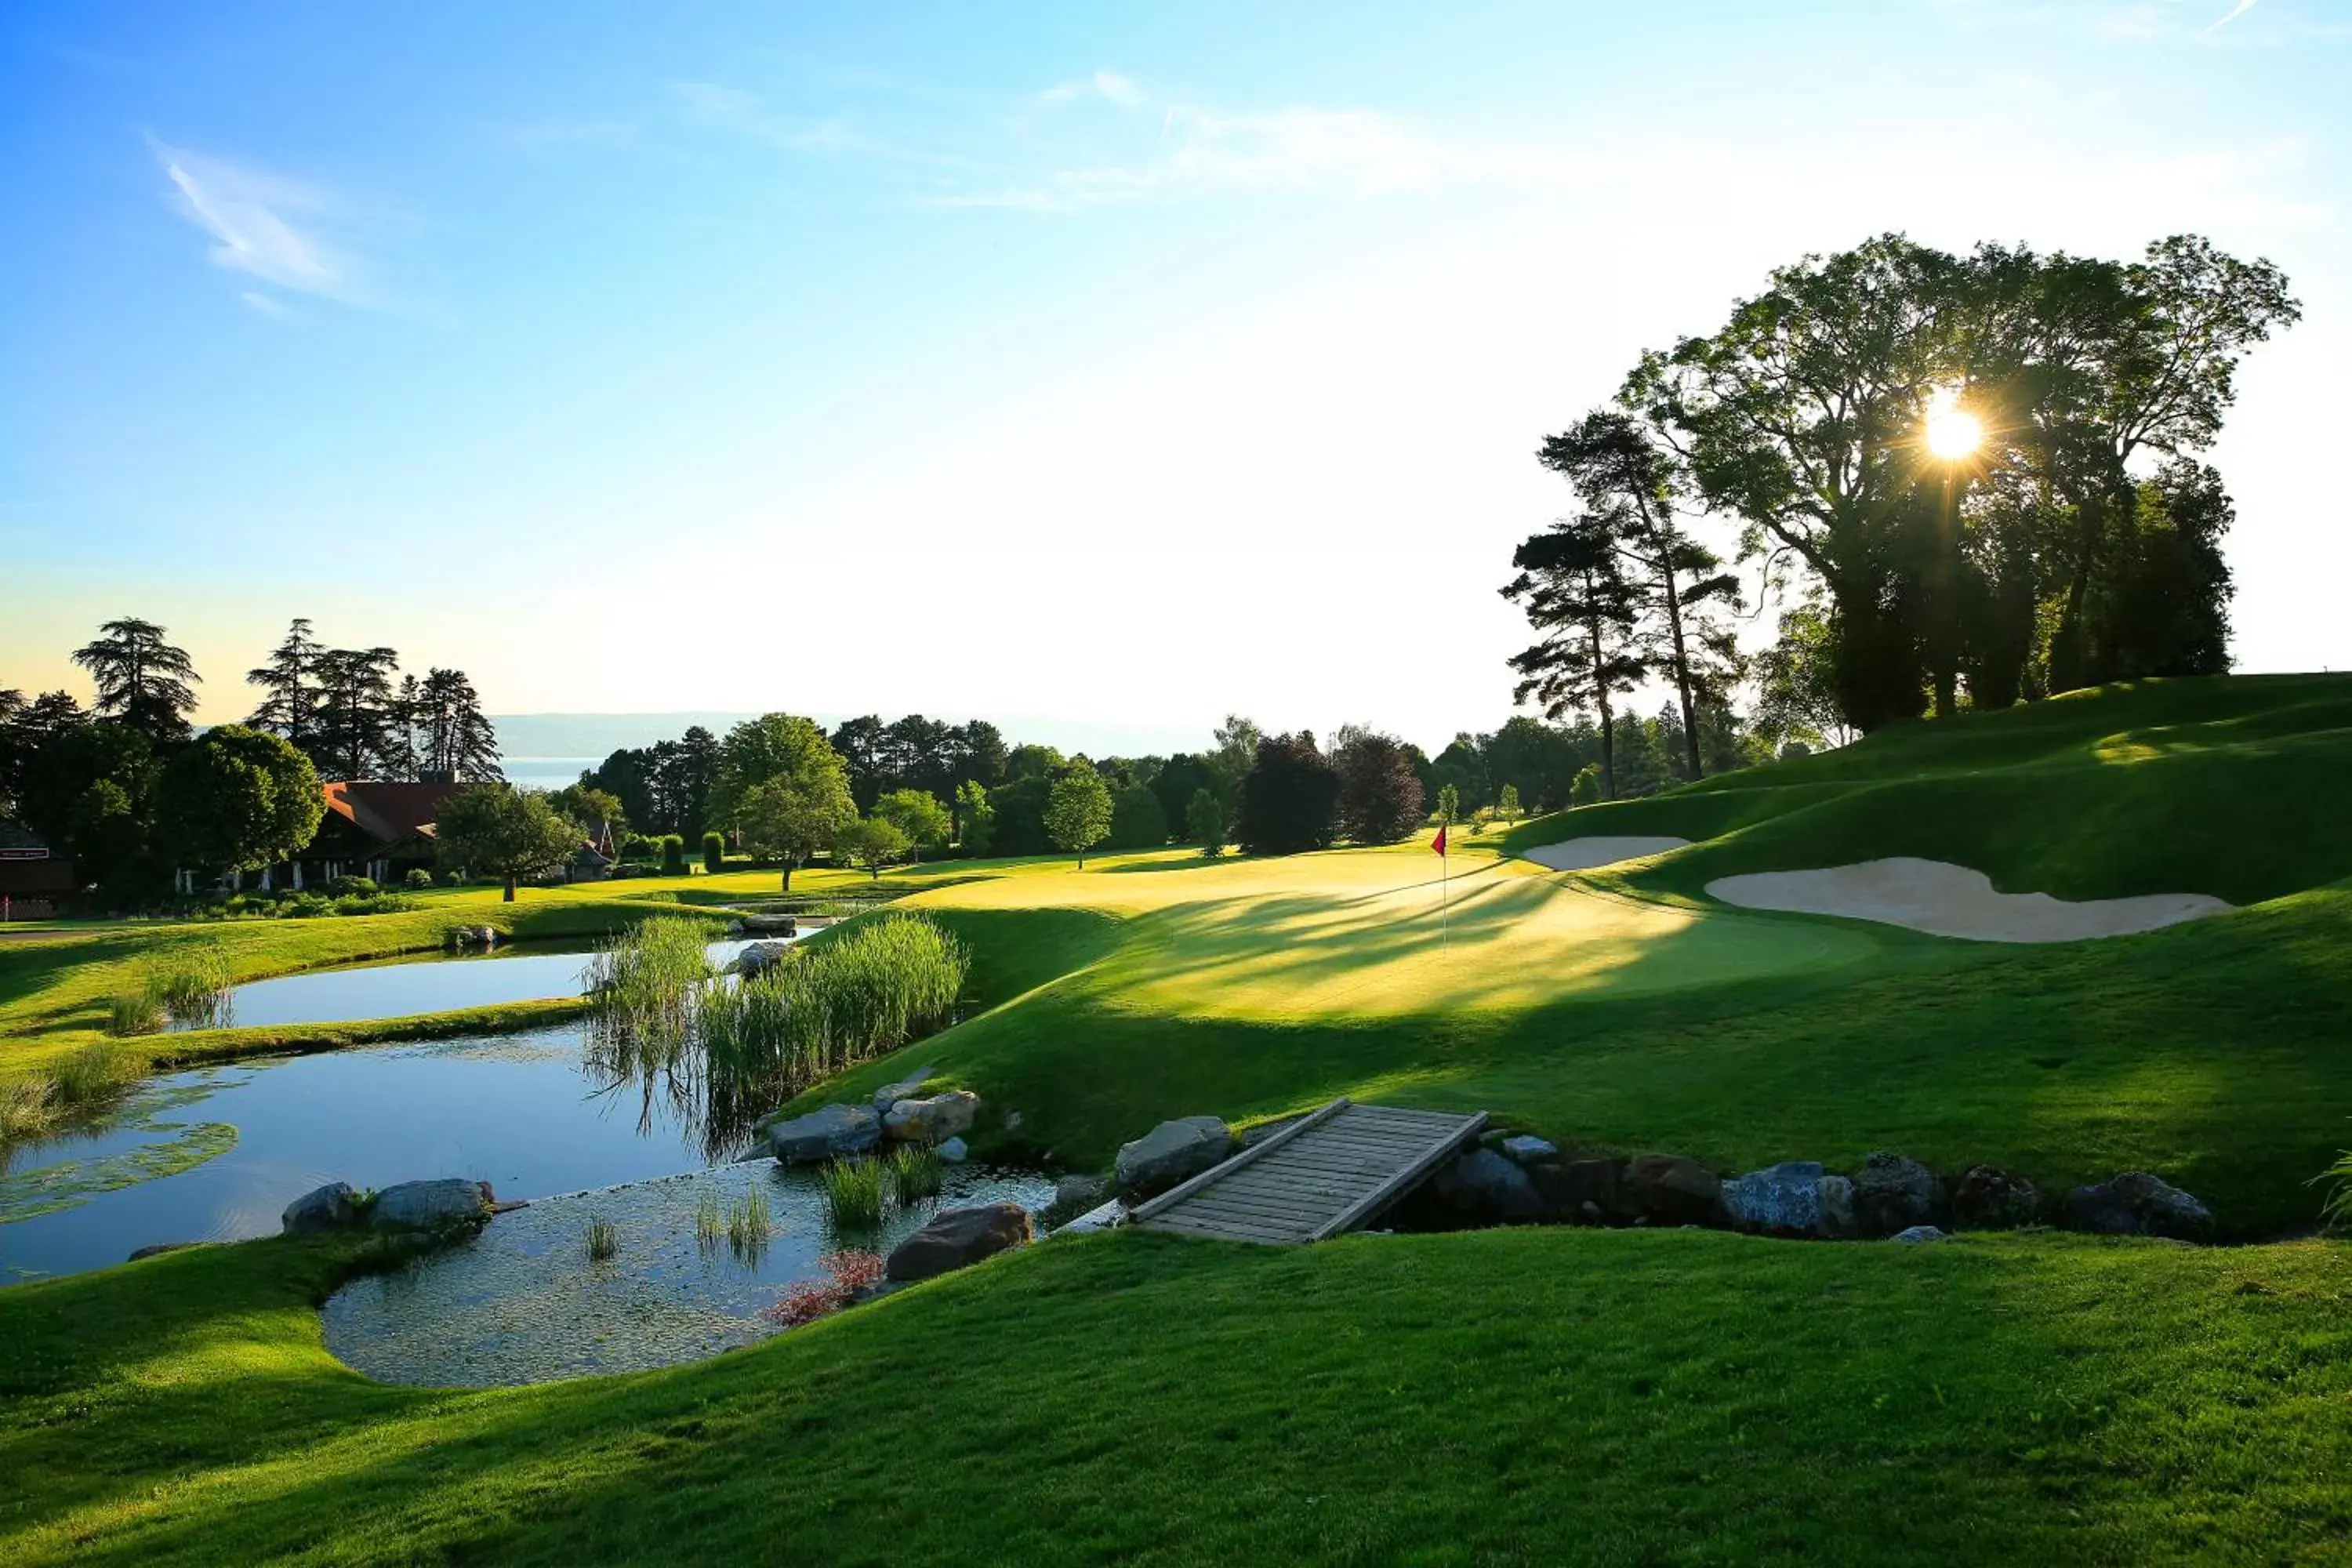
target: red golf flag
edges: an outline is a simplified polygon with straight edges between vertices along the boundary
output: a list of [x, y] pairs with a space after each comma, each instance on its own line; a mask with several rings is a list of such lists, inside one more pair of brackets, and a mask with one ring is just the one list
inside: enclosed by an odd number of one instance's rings
[[1447, 853], [1447, 826], [1442, 824], [1439, 831], [1433, 842], [1433, 850], [1442, 856]]

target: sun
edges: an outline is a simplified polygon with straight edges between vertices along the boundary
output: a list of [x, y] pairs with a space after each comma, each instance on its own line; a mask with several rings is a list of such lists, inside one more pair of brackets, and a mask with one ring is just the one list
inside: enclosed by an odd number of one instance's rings
[[1979, 418], [1958, 406], [1958, 392], [1948, 389], [1938, 392], [1929, 405], [1925, 425], [1925, 442], [1933, 456], [1949, 462], [1972, 456], [1983, 443], [1984, 429]]

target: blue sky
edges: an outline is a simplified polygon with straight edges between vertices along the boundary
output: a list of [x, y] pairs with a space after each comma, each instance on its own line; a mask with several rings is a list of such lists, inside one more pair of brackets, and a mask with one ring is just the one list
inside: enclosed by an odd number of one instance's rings
[[2239, 499], [2240, 656], [2245, 668], [2343, 666], [2340, 362], [2352, 348], [2346, 213], [2352, 7], [2313, 0], [1950, 0], [1617, 5], [1054, 7], [983, 18], [966, 7], [47, 5], [18, 2], [0, 20], [0, 686], [81, 685], [63, 657], [105, 615], [134, 612], [171, 626], [210, 673], [205, 718], [241, 716], [245, 669], [297, 613], [331, 638], [467, 668], [497, 711], [754, 709], [1063, 714], [1185, 741], [1231, 708], [1278, 725], [1377, 721], [1427, 743], [1503, 718], [1520, 626], [1496, 594], [1514, 542], [1563, 509], [1532, 448], [1611, 390], [1637, 350], [1710, 327], [1775, 264], [1893, 227], [1958, 247], [1988, 237], [2117, 255], [2183, 228], [2288, 268], [2308, 319], [2252, 362], [2220, 462]]

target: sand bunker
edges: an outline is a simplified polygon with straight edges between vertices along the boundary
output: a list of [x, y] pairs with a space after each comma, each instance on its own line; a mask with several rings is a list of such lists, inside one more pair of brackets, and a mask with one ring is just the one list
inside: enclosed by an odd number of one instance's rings
[[1549, 868], [1564, 871], [1590, 868], [1659, 854], [1686, 847], [1691, 841], [1683, 837], [1661, 836], [1592, 836], [1527, 849], [1525, 858]]
[[1748, 908], [1841, 916], [1895, 924], [1933, 934], [1981, 942], [2052, 942], [2141, 932], [2228, 910], [2231, 904], [2202, 894], [2166, 894], [2071, 902], [2042, 893], [2005, 894], [1994, 889], [1987, 875], [1955, 864], [1916, 858], [1893, 858], [1822, 869], [1731, 876], [1710, 881], [1706, 891], [1722, 901]]

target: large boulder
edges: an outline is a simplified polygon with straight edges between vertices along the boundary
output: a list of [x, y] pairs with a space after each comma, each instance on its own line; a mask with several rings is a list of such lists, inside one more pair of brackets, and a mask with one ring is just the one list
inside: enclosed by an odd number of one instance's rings
[[1549, 1208], [1528, 1174], [1519, 1164], [1491, 1149], [1478, 1147], [1441, 1167], [1432, 1182], [1435, 1195], [1454, 1212], [1469, 1217], [1495, 1220], [1527, 1220], [1545, 1216]]
[[1856, 1215], [1855, 1183], [1847, 1177], [1834, 1173], [1823, 1175], [1816, 1184], [1819, 1213], [1814, 1234], [1830, 1239], [1850, 1239], [1863, 1233]]
[[1869, 1153], [1863, 1168], [1853, 1180], [1855, 1217], [1864, 1234], [1887, 1236], [1918, 1226], [1941, 1226], [1950, 1221], [1950, 1209], [1944, 1184], [1935, 1173], [1917, 1161], [1887, 1150]]
[[1991, 1165], [1980, 1163], [1969, 1168], [1952, 1192], [1951, 1205], [1953, 1223], [1966, 1228], [2015, 1228], [2034, 1224], [2041, 1218], [2043, 1200], [2032, 1182]]
[[315, 1189], [292, 1201], [281, 1214], [281, 1233], [290, 1235], [321, 1232], [351, 1226], [357, 1218], [354, 1190], [346, 1183], [334, 1182]]
[[1549, 1207], [1554, 1212], [1582, 1222], [1599, 1224], [1622, 1215], [1623, 1162], [1612, 1159], [1588, 1159], [1567, 1162], [1538, 1162], [1527, 1166], [1528, 1173]]
[[1225, 1122], [1213, 1116], [1195, 1116], [1162, 1122], [1143, 1137], [1122, 1145], [1115, 1163], [1115, 1182], [1120, 1196], [1129, 1204], [1139, 1203], [1215, 1166], [1233, 1154], [1234, 1139]]
[[733, 973], [747, 978], [756, 977], [786, 959], [792, 952], [791, 945], [782, 942], [762, 941], [751, 943], [740, 952], [730, 967]]
[[2136, 1172], [2120, 1174], [2105, 1183], [2078, 1187], [2068, 1193], [2063, 1204], [2067, 1223], [2074, 1228], [2106, 1234], [2135, 1234], [2193, 1242], [2210, 1239], [2213, 1230], [2213, 1215], [2202, 1202], [2150, 1173]]
[[820, 1163], [842, 1155], [870, 1152], [880, 1142], [881, 1120], [866, 1106], [831, 1105], [800, 1117], [771, 1124], [767, 1130], [772, 1153], [783, 1163]]
[[370, 1224], [376, 1229], [402, 1231], [437, 1231], [484, 1223], [490, 1216], [495, 1200], [489, 1183], [459, 1178], [446, 1178], [398, 1184], [381, 1192], [369, 1212]]
[[798, 917], [790, 914], [748, 913], [741, 916], [737, 923], [744, 934], [755, 936], [795, 936], [798, 931]]
[[1653, 1225], [1715, 1225], [1722, 1222], [1721, 1181], [1716, 1173], [1691, 1159], [1664, 1155], [1643, 1155], [1631, 1161], [1625, 1170], [1620, 1198], [1627, 1217], [1643, 1219]]
[[1819, 1162], [1791, 1160], [1722, 1183], [1721, 1202], [1724, 1212], [1735, 1226], [1769, 1234], [1809, 1235], [1819, 1233], [1822, 1216], [1820, 1187], [1824, 1173]]
[[877, 1116], [887, 1115], [898, 1101], [918, 1098], [923, 1086], [933, 1075], [936, 1069], [929, 1066], [916, 1068], [906, 1079], [881, 1087], [874, 1094], [872, 1103]]
[[937, 1143], [973, 1127], [981, 1102], [979, 1095], [970, 1090], [955, 1090], [922, 1099], [903, 1099], [895, 1102], [882, 1120], [883, 1133], [891, 1141]]
[[1003, 1202], [943, 1211], [890, 1252], [884, 1268], [887, 1279], [903, 1283], [927, 1279], [969, 1266], [996, 1253], [1032, 1241], [1034, 1232], [1029, 1214], [1015, 1203]]

